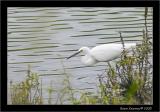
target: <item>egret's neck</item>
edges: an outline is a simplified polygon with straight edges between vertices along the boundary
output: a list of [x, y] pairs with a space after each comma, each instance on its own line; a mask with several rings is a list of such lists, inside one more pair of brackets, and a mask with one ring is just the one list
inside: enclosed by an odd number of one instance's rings
[[86, 47], [84, 50], [83, 48], [83, 52], [85, 56], [82, 56], [81, 61], [86, 65], [92, 65], [96, 63], [97, 62], [92, 56], [90, 52], [90, 49]]

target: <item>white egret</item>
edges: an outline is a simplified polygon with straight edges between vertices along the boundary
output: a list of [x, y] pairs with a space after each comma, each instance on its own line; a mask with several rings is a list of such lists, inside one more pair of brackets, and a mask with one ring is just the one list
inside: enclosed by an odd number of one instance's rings
[[[87, 47], [82, 47], [75, 53], [67, 58], [68, 59], [80, 53], [84, 53], [84, 57], [83, 55], [81, 59], [82, 63], [84, 63], [86, 65], [92, 65], [97, 63], [98, 62], [107, 62], [117, 58], [120, 56], [123, 50], [123, 46], [122, 44], [112, 43], [110, 44], [105, 44], [94, 47], [91, 49]], [[127, 50], [131, 49], [131, 48], [136, 46], [136, 43], [125, 43], [124, 46], [125, 50]]]

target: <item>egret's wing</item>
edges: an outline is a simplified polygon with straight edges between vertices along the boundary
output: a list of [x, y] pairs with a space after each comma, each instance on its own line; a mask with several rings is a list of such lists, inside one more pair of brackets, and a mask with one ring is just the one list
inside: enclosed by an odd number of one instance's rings
[[[102, 44], [104, 45], [97, 46], [92, 49], [91, 50], [91, 54], [96, 60], [101, 61], [109, 61], [119, 57], [121, 54], [123, 50], [123, 48], [122, 44]], [[125, 43], [124, 46], [125, 44], [125, 49], [128, 50], [131, 48], [136, 46], [136, 43]]]
[[114, 59], [118, 57], [119, 57], [119, 56], [123, 50], [122, 48], [122, 44], [106, 44], [102, 45], [95, 47], [92, 49], [91, 50], [91, 54], [96, 60], [101, 61], [109, 61]]

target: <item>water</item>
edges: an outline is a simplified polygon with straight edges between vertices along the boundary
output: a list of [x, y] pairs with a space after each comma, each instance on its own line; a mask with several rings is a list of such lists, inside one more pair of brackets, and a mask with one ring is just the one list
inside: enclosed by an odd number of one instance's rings
[[[125, 42], [136, 42], [140, 43], [142, 39], [142, 31], [144, 28], [144, 7], [124, 8], [101, 8], [91, 7], [79, 8], [57, 7], [51, 8], [49, 7], [39, 8], [10, 7], [8, 10], [8, 81], [18, 82], [22, 81], [25, 77], [27, 73], [27, 67], [30, 63], [33, 72], [37, 72], [42, 80], [44, 90], [49, 86], [51, 80], [54, 89], [58, 90], [64, 86], [62, 82], [65, 78], [63, 68], [63, 64], [66, 71], [69, 75], [72, 88], [77, 90], [94, 92], [95, 94], [97, 91], [97, 86], [98, 80], [97, 75], [102, 73], [105, 68], [107, 64], [103, 62], [97, 64], [93, 66], [87, 66], [83, 65], [80, 61], [80, 55], [70, 59], [71, 60], [66, 60], [65, 58], [71, 55], [78, 49], [83, 46], [87, 46], [91, 48], [98, 45], [102, 44], [111, 43], [120, 43], [120, 39], [119, 32], [121, 32]], [[149, 10], [147, 20], [148, 25], [149, 35], [152, 39], [152, 10], [150, 7]], [[48, 94], [47, 92], [43, 90], [43, 95], [47, 98]]]

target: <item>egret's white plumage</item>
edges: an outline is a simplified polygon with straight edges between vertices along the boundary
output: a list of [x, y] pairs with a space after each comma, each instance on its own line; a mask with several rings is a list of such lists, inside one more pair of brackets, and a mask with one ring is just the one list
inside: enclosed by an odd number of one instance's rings
[[[82, 56], [81, 60], [83, 64], [84, 63], [86, 65], [92, 65], [98, 62], [105, 62], [110, 61], [119, 57], [121, 54], [123, 50], [123, 45], [121, 44], [111, 43], [113, 44], [105, 44], [97, 46], [91, 49], [90, 49], [87, 47], [81, 47], [78, 51], [78, 52], [74, 54], [67, 58], [68, 59], [80, 53], [81, 52], [86, 56]], [[125, 43], [124, 46], [126, 50], [132, 49], [131, 48], [136, 46], [136, 43]]]

